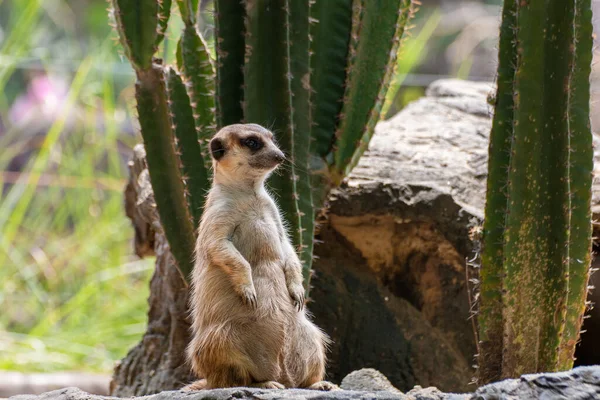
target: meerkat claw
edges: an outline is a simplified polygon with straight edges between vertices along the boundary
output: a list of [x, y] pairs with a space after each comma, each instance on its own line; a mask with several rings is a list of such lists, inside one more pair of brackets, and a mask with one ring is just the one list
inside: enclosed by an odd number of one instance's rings
[[244, 287], [242, 290], [241, 299], [242, 297], [242, 302], [253, 309], [257, 309], [257, 296], [254, 287], [250, 286], [251, 287]]
[[304, 289], [302, 286], [298, 285], [292, 285], [288, 290], [294, 306], [297, 310], [298, 312], [302, 310], [303, 309], [305, 300], [304, 295]]

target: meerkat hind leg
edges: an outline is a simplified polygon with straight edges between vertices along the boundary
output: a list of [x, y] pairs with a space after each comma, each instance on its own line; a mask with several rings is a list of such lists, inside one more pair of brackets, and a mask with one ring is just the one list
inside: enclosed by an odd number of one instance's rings
[[187, 385], [180, 390], [187, 391], [192, 391], [205, 390], [207, 387], [207, 380], [205, 379], [201, 379], [193, 382]]
[[266, 389], [285, 389], [285, 386], [278, 382], [274, 381], [266, 381], [262, 382], [258, 382], [250, 384], [249, 387], [252, 387]]

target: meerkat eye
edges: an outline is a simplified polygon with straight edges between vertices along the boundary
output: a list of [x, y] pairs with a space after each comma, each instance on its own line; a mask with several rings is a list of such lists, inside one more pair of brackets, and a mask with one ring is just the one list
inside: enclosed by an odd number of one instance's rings
[[251, 150], [254, 151], [258, 150], [263, 147], [263, 144], [258, 138], [254, 137], [250, 137], [242, 140], [242, 145], [247, 147]]

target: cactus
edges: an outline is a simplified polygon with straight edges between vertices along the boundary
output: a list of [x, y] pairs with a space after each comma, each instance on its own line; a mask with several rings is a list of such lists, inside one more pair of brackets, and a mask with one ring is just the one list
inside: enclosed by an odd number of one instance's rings
[[168, 68], [166, 72], [169, 104], [175, 137], [176, 148], [181, 160], [181, 168], [182, 178], [185, 184], [189, 210], [194, 222], [194, 226], [198, 226], [201, 218], [205, 195], [209, 188], [209, 177], [208, 171], [205, 167], [206, 163], [196, 136], [188, 134], [195, 131], [195, 122], [189, 96], [181, 77], [173, 68]]
[[161, 65], [154, 65], [147, 69], [136, 71], [138, 78], [136, 85], [136, 92], [137, 108], [143, 137], [151, 183], [155, 194], [155, 199], [161, 222], [172, 252], [183, 275], [187, 276], [193, 267], [194, 229], [185, 199], [184, 183], [181, 175], [179, 160], [175, 151], [172, 125], [166, 92], [164, 73]]
[[495, 111], [489, 144], [488, 173], [484, 224], [483, 231], [485, 241], [481, 257], [482, 267], [480, 273], [480, 304], [478, 317], [479, 331], [478, 379], [485, 383], [497, 380], [501, 377], [503, 327], [502, 314], [502, 285], [504, 254], [504, 231], [507, 208], [506, 191], [513, 133], [513, 110], [514, 106], [513, 91], [513, 81], [517, 62], [516, 43], [516, 1], [506, 1], [503, 9], [499, 48], [499, 61], [497, 77], [497, 93], [495, 99]]
[[216, 124], [215, 119], [214, 86], [214, 69], [206, 43], [198, 33], [194, 25], [186, 24], [178, 45], [178, 67], [185, 78], [193, 112], [198, 140], [201, 144], [202, 154], [207, 169], [211, 168], [211, 159], [206, 145], [214, 133]]
[[215, 12], [215, 44], [217, 56], [216, 75], [216, 92], [215, 97], [217, 125], [219, 129], [228, 125], [242, 122], [244, 118], [242, 109], [244, 77], [242, 67], [244, 63], [245, 51], [245, 28], [244, 24], [245, 12], [244, 3], [240, 1], [222, 0], [214, 0]]
[[484, 383], [501, 378], [514, 377], [522, 374], [570, 368], [583, 316], [590, 267], [591, 233], [590, 203], [592, 170], [592, 139], [589, 121], [589, 80], [591, 60], [591, 8], [589, 0], [573, 0], [546, 3], [539, 1], [519, 2], [508, 0], [504, 4], [496, 109], [491, 137], [487, 201], [482, 260], [480, 310], [478, 317], [480, 344], [480, 380]]
[[565, 327], [559, 352], [559, 367], [566, 370], [572, 366], [575, 347], [578, 340], [585, 310], [590, 273], [592, 238], [591, 190], [593, 174], [593, 150], [590, 120], [590, 84], [589, 77], [591, 73], [593, 37], [591, 0], [575, 0], [574, 41], [578, 45], [574, 49], [570, 82], [568, 115], [570, 132], [570, 171], [571, 223], [569, 255], [569, 281]]
[[159, 7], [158, 14], [158, 21], [157, 34], [155, 44], [156, 47], [158, 47], [164, 38], [165, 32], [166, 32], [171, 11], [172, 0], [160, 0], [158, 3]]
[[366, 149], [374, 130], [376, 123], [380, 120], [381, 109], [392, 74], [401, 40], [408, 21], [411, 16], [411, 0], [384, 0], [378, 1], [370, 0], [355, 3], [354, 10], [352, 34], [350, 46], [350, 58], [342, 110], [336, 133], [336, 147], [331, 173], [335, 184], [339, 184], [357, 163], [359, 158]]
[[167, 24], [171, 0], [146, 0], [141, 6], [131, 0], [112, 0], [120, 40], [140, 82], [148, 75], [152, 77], [156, 94], [137, 86], [139, 115], [159, 214], [178, 264], [186, 277], [189, 269], [195, 225], [199, 222], [205, 192], [208, 187], [210, 162], [206, 143], [219, 127], [238, 122], [257, 122], [272, 130], [289, 161], [268, 182], [276, 196], [303, 264], [307, 288], [309, 284], [316, 213], [329, 189], [347, 175], [365, 149], [378, 119], [402, 36], [412, 13], [411, 0], [339, 0], [323, 1], [301, 0], [215, 0], [216, 60], [212, 61], [206, 43], [195, 29], [198, 0], [176, 0], [184, 26], [177, 48], [178, 73], [170, 67], [164, 73], [161, 63], [152, 61]]

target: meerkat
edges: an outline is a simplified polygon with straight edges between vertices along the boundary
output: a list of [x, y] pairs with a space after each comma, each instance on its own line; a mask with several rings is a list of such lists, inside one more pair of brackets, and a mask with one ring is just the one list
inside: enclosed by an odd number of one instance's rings
[[304, 305], [304, 291], [301, 271], [302, 265], [289, 238], [277, 206], [265, 187], [265, 180], [285, 159], [283, 152], [278, 148], [270, 131], [257, 124], [238, 124], [224, 127], [210, 140], [209, 147], [213, 162], [213, 183], [207, 197], [198, 233], [191, 299], [192, 337], [187, 354], [194, 373], [203, 378], [187, 386], [188, 390], [243, 386], [266, 388], [298, 387], [325, 390], [337, 389], [335, 385], [324, 380], [327, 345], [329, 341], [328, 336], [309, 320]]

